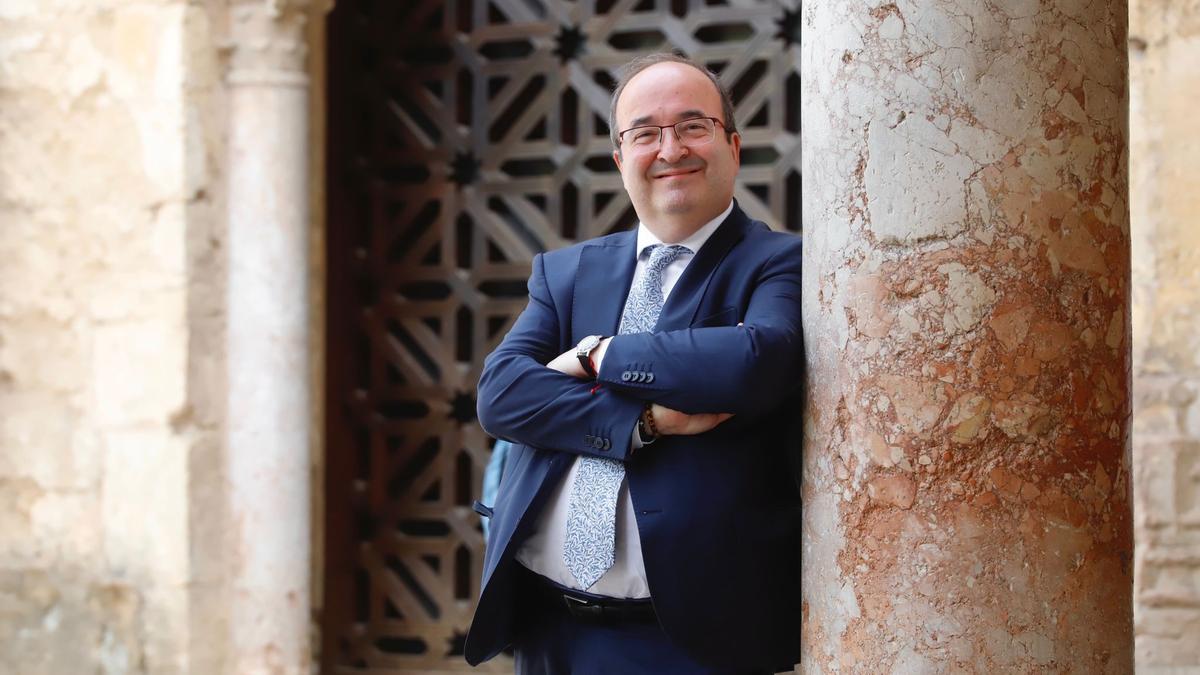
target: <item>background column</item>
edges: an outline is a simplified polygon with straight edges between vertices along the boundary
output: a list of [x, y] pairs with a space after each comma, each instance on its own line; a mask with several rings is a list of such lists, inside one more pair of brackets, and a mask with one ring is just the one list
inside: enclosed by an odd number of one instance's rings
[[1196, 123], [1196, 93], [1200, 91], [1200, 5], [1163, 0], [1130, 1], [1131, 139], [1131, 209], [1133, 262], [1134, 410], [1133, 418], [1136, 555], [1135, 591], [1138, 673], [1200, 672], [1200, 137]]
[[305, 7], [302, 2], [236, 2], [230, 7], [233, 44], [230, 68], [228, 355], [229, 370], [228, 455], [233, 537], [230, 673], [309, 673], [311, 520], [309, 434], [312, 411], [310, 400], [308, 257], [309, 219], [308, 170], [308, 78], [305, 67]]
[[805, 0], [803, 46], [804, 192], [808, 382], [805, 508], [805, 672], [1024, 672], [1057, 667], [1092, 673], [1132, 672], [1130, 461], [1129, 454], [1129, 264], [1125, 2], [903, 2], [878, 4], [856, 0]]

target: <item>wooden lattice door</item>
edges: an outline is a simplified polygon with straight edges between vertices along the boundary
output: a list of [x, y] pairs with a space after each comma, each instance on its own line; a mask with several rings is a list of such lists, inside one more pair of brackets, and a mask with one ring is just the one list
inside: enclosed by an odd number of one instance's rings
[[329, 24], [327, 465], [322, 660], [325, 673], [387, 673], [465, 670], [460, 654], [477, 593], [484, 542], [470, 503], [478, 494], [491, 443], [474, 419], [474, 391], [483, 359], [502, 337], [525, 303], [525, 281], [535, 253], [631, 226], [636, 220], [613, 164], [607, 124], [610, 89], [620, 66], [639, 53], [675, 49], [705, 62], [731, 87], [743, 136], [743, 164], [736, 196], [746, 212], [779, 228], [799, 230], [799, 0], [338, 0]]

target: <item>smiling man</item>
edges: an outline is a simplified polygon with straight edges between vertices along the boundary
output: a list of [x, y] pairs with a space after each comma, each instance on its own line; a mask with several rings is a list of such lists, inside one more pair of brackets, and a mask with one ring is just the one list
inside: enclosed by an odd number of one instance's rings
[[479, 387], [479, 420], [490, 434], [513, 442], [494, 507], [479, 507], [492, 518], [479, 604], [466, 643], [466, 659], [474, 665], [512, 645], [518, 674], [760, 673], [791, 669], [799, 654], [799, 498], [788, 457], [796, 446], [802, 364], [800, 240], [748, 218], [733, 199], [741, 143], [729, 97], [713, 74], [694, 61], [659, 53], [628, 64], [613, 95], [610, 119], [615, 161], [640, 221], [636, 229], [534, 257], [528, 305], [485, 364]]

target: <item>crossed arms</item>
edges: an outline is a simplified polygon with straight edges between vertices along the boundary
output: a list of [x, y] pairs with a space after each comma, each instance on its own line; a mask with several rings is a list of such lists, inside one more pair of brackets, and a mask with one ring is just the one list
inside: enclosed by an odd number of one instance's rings
[[[547, 280], [546, 265], [556, 263], [542, 254], [535, 257], [528, 285], [529, 303], [497, 349], [486, 360], [479, 387], [479, 421], [491, 435], [540, 448], [624, 460], [629, 454], [633, 429], [646, 403], [652, 403], [661, 433], [703, 433], [733, 415], [753, 418], [769, 412], [799, 381], [802, 360], [801, 313], [801, 259], [799, 238], [778, 237], [778, 249], [755, 270], [748, 302], [738, 308], [742, 323], [736, 326], [705, 327], [615, 336], [604, 343], [596, 382], [584, 380], [560, 318], [570, 316], [570, 293], [555, 297]], [[626, 381], [620, 375], [632, 368], [651, 369], [655, 377], [649, 382]]]

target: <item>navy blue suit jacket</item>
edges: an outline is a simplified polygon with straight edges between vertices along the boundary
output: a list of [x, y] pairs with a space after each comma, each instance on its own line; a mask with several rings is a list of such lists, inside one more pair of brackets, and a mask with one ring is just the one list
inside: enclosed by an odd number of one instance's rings
[[[667, 299], [654, 332], [619, 336], [611, 340], [599, 374], [600, 387], [544, 366], [587, 335], [615, 335], [635, 269], [636, 231], [614, 234], [535, 257], [528, 285], [529, 303], [501, 344], [486, 360], [479, 386], [478, 418], [489, 434], [515, 442], [506, 464], [492, 520], [478, 607], [466, 642], [466, 658], [472, 665], [493, 657], [513, 640], [515, 562], [514, 557], [551, 493], [578, 454], [589, 454], [624, 462], [652, 598], [664, 632], [699, 661], [717, 666], [790, 668], [799, 658], [800, 629], [799, 498], [791, 453], [798, 453], [803, 353], [801, 327], [801, 239], [750, 219], [736, 206], [692, 260]], [[630, 447], [634, 427], [646, 401], [691, 413], [735, 413], [734, 417], [705, 434], [665, 437], [633, 454]]]

